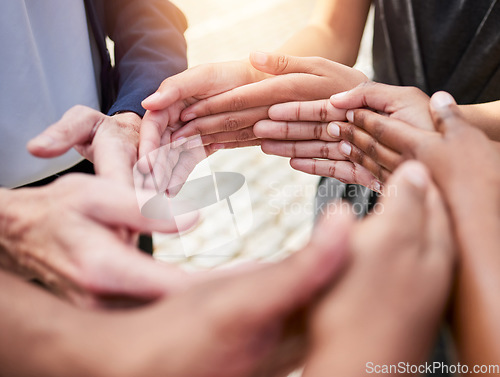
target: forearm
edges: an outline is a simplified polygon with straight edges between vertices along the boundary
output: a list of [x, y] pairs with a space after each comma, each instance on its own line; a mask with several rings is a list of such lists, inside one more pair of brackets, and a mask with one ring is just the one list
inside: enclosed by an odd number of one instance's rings
[[[453, 313], [453, 327], [459, 355], [462, 362], [470, 365], [491, 364], [500, 364], [500, 325], [498, 321], [500, 317], [500, 304], [497, 290], [492, 287], [500, 287], [500, 255], [498, 251], [499, 238], [492, 219], [484, 218], [475, 221], [469, 217], [467, 224], [458, 227], [457, 233], [462, 237], [461, 259], [458, 274], [458, 282], [455, 297], [455, 309]], [[471, 237], [470, 234], [483, 234], [483, 237]], [[478, 209], [478, 213], [485, 212]]]
[[500, 141], [500, 101], [490, 102], [481, 104], [469, 105], [461, 105], [460, 107], [465, 116], [466, 120], [476, 127], [484, 131], [491, 140]]

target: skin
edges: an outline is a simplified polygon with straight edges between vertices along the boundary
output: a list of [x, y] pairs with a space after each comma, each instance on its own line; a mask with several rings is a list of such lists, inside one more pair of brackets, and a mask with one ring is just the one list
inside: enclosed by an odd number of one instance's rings
[[[332, 96], [331, 100], [325, 100], [279, 104], [272, 107], [269, 112], [270, 120], [258, 122], [253, 129], [257, 137], [268, 139], [262, 142], [262, 150], [266, 153], [292, 158], [290, 162], [292, 167], [303, 172], [336, 178], [349, 183], [357, 183], [378, 191], [394, 169], [407, 157], [389, 148], [373, 143], [368, 145], [371, 138], [363, 131], [346, 122], [346, 109], [364, 107], [373, 108], [390, 118], [398, 119], [423, 129], [430, 130], [434, 128], [428, 109], [429, 98], [422, 91], [412, 87], [396, 87], [370, 82], [366, 82], [348, 92]], [[361, 153], [356, 145], [363, 145], [370, 153]]]
[[112, 307], [150, 301], [183, 287], [187, 276], [175, 268], [158, 263], [138, 250], [129, 235], [138, 232], [177, 232], [179, 228], [189, 228], [196, 220], [196, 216], [184, 219], [184, 223], [176, 223], [171, 220], [149, 220], [140, 214], [136, 194], [141, 197], [141, 193], [107, 179], [77, 174], [61, 177], [54, 183], [41, 188], [29, 188], [10, 191], [4, 189], [0, 190], [0, 199], [2, 210], [0, 217], [0, 267], [14, 272], [28, 279], [36, 278], [58, 295], [80, 306], [87, 307]]
[[427, 170], [421, 163], [410, 161], [401, 166], [391, 178], [390, 185], [397, 188], [397, 195], [383, 197], [381, 204], [383, 210], [356, 224], [351, 231], [350, 244], [351, 260], [340, 281], [333, 285], [320, 302], [313, 308], [310, 319], [311, 345], [304, 376], [359, 376], [365, 374], [367, 363], [372, 362], [376, 365], [391, 365], [403, 361], [417, 365], [427, 360], [440, 323], [451, 287], [454, 268], [455, 250], [450, 222], [444, 202], [432, 182]]
[[443, 92], [438, 92], [431, 99], [431, 114], [438, 132], [433, 133], [423, 132], [403, 122], [393, 120], [389, 122], [375, 113], [364, 110], [354, 110], [353, 115], [353, 123], [374, 137], [378, 142], [396, 150], [406, 147], [410, 154], [427, 165], [447, 202], [452, 217], [459, 250], [460, 260], [453, 312], [454, 331], [460, 358], [471, 367], [476, 364], [496, 364], [500, 358], [499, 349], [500, 329], [497, 319], [500, 314], [500, 307], [495, 290], [490, 288], [499, 285], [498, 271], [500, 267], [500, 257], [497, 250], [500, 240], [497, 229], [500, 224], [500, 197], [498, 190], [500, 179], [498, 168], [500, 157], [498, 150], [483, 132], [471, 126], [451, 96]]
[[[267, 118], [267, 110], [270, 105], [281, 102], [318, 99], [352, 87], [367, 79], [363, 74], [344, 65], [351, 65], [355, 62], [370, 4], [368, 0], [341, 1], [321, 0], [317, 5], [310, 23], [307, 27], [299, 31], [274, 54], [252, 53], [249, 61], [209, 64], [192, 68], [176, 76], [166, 79], [157, 92], [143, 102], [143, 106], [148, 110], [141, 126], [140, 158], [163, 145], [161, 141], [172, 134], [174, 139], [199, 134], [203, 136], [204, 143], [214, 145], [213, 149], [230, 148], [259, 144], [252, 132], [252, 126], [259, 120]], [[321, 58], [298, 59], [289, 55], [304, 56], [317, 56]]]
[[[245, 271], [235, 276], [221, 278], [193, 286], [183, 292], [139, 309], [113, 312], [79, 310], [12, 276], [0, 272], [0, 284], [10, 289], [0, 291], [0, 309], [4, 314], [0, 321], [0, 362], [3, 372], [11, 376], [106, 376], [174, 376], [199, 377], [249, 376], [280, 341], [285, 320], [317, 295], [319, 291], [337, 275], [345, 263], [349, 230], [353, 220], [348, 215], [325, 220], [305, 248], [282, 262]], [[30, 357], [30, 363], [23, 362], [27, 353]], [[12, 302], [12, 295], [24, 298]], [[330, 231], [333, 227], [339, 232], [332, 236]], [[33, 317], [32, 308], [36, 307], [37, 315]], [[259, 297], [249, 301], [248, 297]]]

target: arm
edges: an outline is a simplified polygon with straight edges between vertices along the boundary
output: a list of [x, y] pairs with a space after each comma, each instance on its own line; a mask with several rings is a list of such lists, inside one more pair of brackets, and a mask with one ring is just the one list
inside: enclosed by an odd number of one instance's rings
[[487, 103], [471, 105], [461, 105], [459, 107], [468, 123], [482, 130], [491, 139], [495, 141], [500, 141], [500, 101], [496, 101]]
[[353, 0], [348, 2], [340, 0], [318, 0], [308, 26], [299, 31], [278, 50], [279, 53], [297, 56], [317, 56], [329, 59], [348, 66], [353, 66], [356, 62], [364, 28], [372, 0]]

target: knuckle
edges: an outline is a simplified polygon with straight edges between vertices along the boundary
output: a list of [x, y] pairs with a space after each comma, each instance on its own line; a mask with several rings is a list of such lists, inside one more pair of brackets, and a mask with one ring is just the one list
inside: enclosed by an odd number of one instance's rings
[[245, 129], [240, 132], [237, 137], [237, 141], [245, 141], [250, 140], [254, 138], [253, 132], [250, 131]]
[[287, 70], [289, 63], [289, 59], [288, 57], [284, 55], [280, 55], [276, 60], [276, 67], [275, 67], [277, 72], [281, 73]]
[[227, 132], [228, 131], [234, 131], [239, 129], [240, 127], [240, 120], [236, 118], [232, 117], [226, 117], [223, 122], [223, 130]]
[[370, 140], [370, 141], [366, 149], [366, 152], [369, 157], [376, 161], [378, 160], [378, 153], [377, 142], [373, 141], [375, 140]]
[[323, 159], [328, 159], [329, 155], [329, 150], [328, 145], [324, 144], [320, 149], [320, 157]]
[[343, 135], [346, 140], [352, 143], [354, 140], [355, 129], [353, 125], [349, 123], [349, 124], [346, 125], [343, 130]]
[[321, 103], [319, 110], [319, 117], [321, 122], [326, 122], [326, 121], [328, 117], [327, 101], [326, 103], [325, 101]]
[[328, 170], [328, 175], [333, 178], [335, 177], [336, 170], [336, 166], [335, 162], [333, 162], [329, 165]]
[[230, 110], [233, 111], [239, 111], [245, 109], [247, 106], [247, 100], [242, 96], [238, 96], [240, 95], [236, 96], [235, 97], [231, 102]]
[[321, 139], [323, 135], [323, 128], [321, 124], [316, 124], [313, 129], [314, 137], [316, 139]]

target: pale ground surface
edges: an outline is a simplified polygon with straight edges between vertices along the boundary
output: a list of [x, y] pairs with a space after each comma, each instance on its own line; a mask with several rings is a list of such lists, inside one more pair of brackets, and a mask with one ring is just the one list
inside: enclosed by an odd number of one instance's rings
[[[178, 264], [187, 269], [204, 269], [222, 266], [248, 260], [262, 260], [267, 261], [279, 259], [302, 247], [308, 240], [312, 226], [313, 212], [312, 205], [318, 178], [291, 169], [287, 159], [264, 155], [258, 147], [220, 151], [209, 158], [211, 171], [239, 172], [246, 178], [253, 212], [253, 224], [249, 231], [216, 253], [203, 253], [187, 258], [184, 251], [198, 248], [201, 252], [214, 240], [230, 239], [234, 234], [233, 219], [227, 216], [227, 208], [220, 208], [207, 214], [202, 212], [202, 219], [196, 228], [181, 237], [175, 236], [155, 235], [155, 258]], [[190, 25], [186, 33], [190, 66], [211, 62], [225, 61], [246, 58], [251, 50], [272, 51], [277, 48], [296, 31], [305, 26], [314, 5], [313, 0], [172, 0], [184, 11]], [[362, 69], [369, 72], [370, 62], [365, 58], [362, 64]]]

